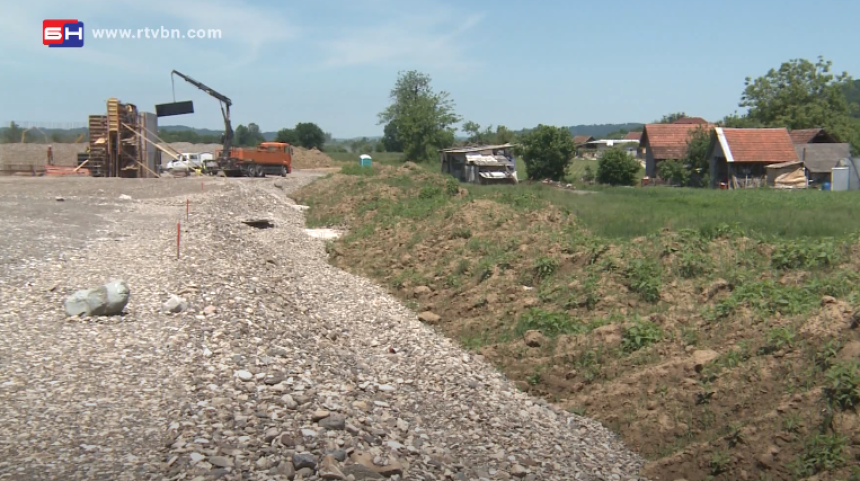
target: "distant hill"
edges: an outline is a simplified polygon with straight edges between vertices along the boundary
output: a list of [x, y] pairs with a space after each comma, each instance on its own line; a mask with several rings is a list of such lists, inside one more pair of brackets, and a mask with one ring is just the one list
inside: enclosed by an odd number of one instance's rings
[[[159, 126], [159, 131], [170, 132], [193, 131], [199, 136], [213, 136], [219, 138], [223, 132], [223, 130], [218, 130], [202, 128], [197, 128], [181, 125], [174, 125], [170, 126]], [[277, 134], [276, 132], [263, 132], [262, 135], [266, 141], [270, 141], [274, 140]]]
[[[623, 129], [626, 131], [640, 131], [644, 128], [644, 124], [638, 123], [625, 123], [621, 124], [600, 124], [578, 125], [566, 127], [571, 133], [571, 135], [585, 135], [592, 136], [599, 139], [606, 136], [611, 133], [616, 133]], [[532, 128], [528, 128], [514, 132], [519, 135], [529, 132]]]

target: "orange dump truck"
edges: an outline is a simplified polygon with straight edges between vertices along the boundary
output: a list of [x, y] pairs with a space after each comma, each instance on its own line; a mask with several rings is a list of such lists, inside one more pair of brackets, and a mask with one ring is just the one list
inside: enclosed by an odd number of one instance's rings
[[[226, 176], [264, 177], [266, 175], [276, 175], [285, 176], [291, 172], [293, 150], [290, 144], [277, 142], [264, 142], [255, 148], [231, 148], [229, 157], [225, 161], [221, 161], [218, 168], [223, 171]], [[216, 153], [216, 158], [220, 158], [220, 153]]]

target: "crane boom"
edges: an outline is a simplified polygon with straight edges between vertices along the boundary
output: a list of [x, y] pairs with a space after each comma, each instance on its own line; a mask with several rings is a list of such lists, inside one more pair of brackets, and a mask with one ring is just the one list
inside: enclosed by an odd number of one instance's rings
[[221, 159], [226, 160], [230, 155], [232, 144], [233, 132], [230, 120], [230, 108], [232, 101], [226, 96], [180, 72], [172, 70], [171, 75], [176, 75], [213, 97], [219, 100], [221, 104], [221, 109], [225, 127], [225, 132], [223, 138], [223, 148], [221, 154]]

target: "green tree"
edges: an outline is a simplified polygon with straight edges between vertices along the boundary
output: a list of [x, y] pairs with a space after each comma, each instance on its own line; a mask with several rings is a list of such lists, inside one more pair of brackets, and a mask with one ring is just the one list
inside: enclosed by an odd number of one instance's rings
[[686, 112], [676, 112], [672, 113], [663, 116], [661, 120], [656, 121], [655, 123], [662, 124], [669, 124], [673, 123], [682, 118], [686, 117]]
[[298, 123], [295, 127], [295, 132], [298, 138], [299, 145], [308, 149], [315, 148], [319, 150], [323, 150], [326, 137], [322, 129], [316, 123]]
[[708, 151], [710, 147], [711, 137], [711, 133], [709, 129], [704, 126], [700, 126], [692, 132], [690, 139], [687, 142], [687, 152], [683, 160], [683, 164], [688, 172], [687, 179], [684, 184], [693, 187], [705, 187], [709, 186], [710, 180], [710, 161], [708, 158]]
[[299, 145], [298, 135], [294, 129], [285, 128], [281, 128], [276, 134], [275, 141], [278, 142], [287, 143], [293, 145]]
[[786, 127], [790, 129], [823, 128], [843, 142], [850, 142], [855, 149], [860, 148], [860, 137], [857, 124], [851, 116], [857, 112], [858, 106], [848, 101], [844, 92], [852, 87], [852, 78], [845, 72], [838, 75], [831, 73], [832, 62], [819, 56], [816, 63], [803, 59], [793, 59], [784, 63], [777, 69], [770, 69], [765, 75], [755, 79], [745, 78], [745, 88], [739, 106], [750, 108], [746, 117], [767, 127]]
[[516, 141], [516, 134], [504, 126], [500, 125], [496, 127], [495, 138], [494, 143], [501, 144], [512, 143]]
[[687, 165], [682, 161], [672, 159], [670, 160], [664, 160], [659, 163], [657, 170], [658, 176], [663, 179], [670, 181], [674, 185], [687, 185], [690, 177], [690, 171]]
[[9, 127], [3, 130], [3, 143], [16, 143], [20, 142], [23, 130], [16, 122], [12, 121], [9, 125]]
[[252, 145], [248, 128], [241, 124], [236, 127], [234, 131], [233, 145], [240, 147]]
[[403, 152], [403, 147], [399, 139], [397, 132], [397, 126], [395, 120], [385, 125], [383, 137], [381, 141], [384, 146], [386, 152]]
[[518, 152], [522, 157], [526, 167], [526, 171], [528, 179], [543, 179], [547, 178], [558, 181], [564, 177], [566, 170], [575, 154], [575, 145], [569, 130], [564, 127], [541, 125], [523, 135], [519, 143]]
[[256, 146], [265, 141], [265, 139], [260, 130], [259, 126], [255, 123], [248, 123], [248, 132], [249, 146]]
[[379, 114], [379, 124], [396, 123], [396, 137], [401, 144], [407, 160], [422, 161], [435, 158], [435, 150], [453, 145], [456, 130], [453, 126], [461, 121], [461, 117], [454, 112], [454, 103], [447, 92], [434, 92], [430, 84], [432, 79], [427, 75], [416, 71], [400, 72], [400, 74], [390, 94], [391, 104]]
[[640, 164], [633, 157], [623, 150], [615, 148], [611, 148], [604, 152], [598, 162], [597, 177], [597, 181], [602, 184], [631, 186], [637, 184], [637, 175], [640, 169]]
[[477, 122], [469, 121], [463, 124], [462, 129], [465, 133], [469, 134], [468, 142], [475, 144], [489, 144], [495, 142], [496, 135], [492, 130], [492, 125], [482, 130], [480, 125]]
[[735, 112], [735, 113], [726, 116], [722, 121], [718, 122], [719, 126], [730, 128], [759, 128], [764, 126], [759, 121], [752, 119], [747, 115], [740, 115]]
[[628, 130], [623, 128], [616, 131], [612, 132], [609, 133], [602, 137], [605, 139], [622, 139], [627, 135], [628, 131]]

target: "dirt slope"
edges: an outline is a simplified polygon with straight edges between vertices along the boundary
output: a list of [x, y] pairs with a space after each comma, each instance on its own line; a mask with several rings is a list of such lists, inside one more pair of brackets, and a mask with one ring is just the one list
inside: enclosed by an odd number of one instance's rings
[[[860, 451], [860, 420], [849, 404], [860, 403], [860, 332], [855, 328], [860, 319], [860, 245], [857, 238], [766, 242], [748, 238], [728, 225], [713, 232], [667, 232], [622, 243], [596, 238], [569, 216], [549, 206], [536, 205], [515, 191], [491, 198], [473, 198], [450, 180], [405, 166], [398, 169], [376, 167], [373, 175], [336, 175], [303, 189], [299, 200], [311, 205], [310, 220], [315, 224], [348, 226], [352, 233], [329, 247], [331, 263], [377, 280], [425, 315], [422, 319], [493, 361], [525, 391], [533, 392], [574, 412], [596, 418], [620, 434], [627, 443], [650, 460], [643, 473], [653, 480], [755, 479], [790, 480], [814, 476], [818, 480], [859, 479], [855, 467]], [[839, 393], [823, 388], [841, 382]]]

